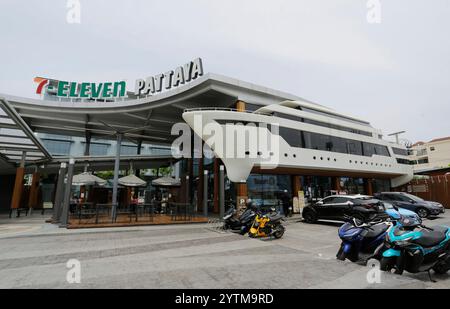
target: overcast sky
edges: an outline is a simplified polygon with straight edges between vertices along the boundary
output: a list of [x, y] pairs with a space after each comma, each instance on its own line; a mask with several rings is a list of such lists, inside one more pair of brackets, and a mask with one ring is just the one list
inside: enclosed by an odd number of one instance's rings
[[367, 0], [126, 0], [81, 0], [81, 24], [68, 24], [66, 0], [46, 0], [34, 1], [0, 0], [0, 92], [27, 97], [35, 97], [34, 77], [39, 76], [78, 81], [111, 81], [126, 79], [131, 87], [136, 79], [167, 71], [196, 57], [203, 57], [205, 71], [225, 75], [290, 93], [366, 120], [387, 133], [402, 130], [407, 130], [406, 138], [412, 141], [425, 140], [450, 135], [450, 0], [380, 0], [382, 7], [381, 24], [367, 23]]

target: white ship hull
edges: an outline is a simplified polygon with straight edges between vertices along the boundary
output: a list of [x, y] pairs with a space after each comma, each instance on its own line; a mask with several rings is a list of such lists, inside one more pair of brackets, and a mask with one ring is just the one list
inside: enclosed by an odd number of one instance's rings
[[[286, 112], [286, 106], [273, 105], [261, 109], [256, 113], [239, 112], [230, 110], [188, 110], [182, 115], [185, 121], [205, 142], [223, 162], [226, 168], [228, 177], [232, 182], [245, 182], [254, 168], [269, 170], [277, 168], [297, 169], [300, 176], [302, 171], [320, 171], [322, 175], [327, 172], [333, 175], [339, 174], [343, 177], [349, 175], [371, 175], [371, 178], [391, 178], [391, 187], [397, 187], [409, 182], [413, 176], [412, 166], [403, 164], [399, 164], [392, 148], [392, 143], [373, 136], [379, 134], [378, 130], [352, 123], [351, 125], [356, 129], [373, 130], [373, 135], [369, 136], [354, 133], [278, 117], [271, 115], [261, 114], [279, 110]], [[247, 123], [262, 124], [280, 124], [280, 130], [287, 128], [306, 132], [310, 132], [363, 143], [382, 145], [389, 149], [389, 156], [375, 154], [368, 156], [305, 148], [291, 146], [280, 133], [280, 138], [272, 134], [268, 128], [254, 127]], [[260, 142], [256, 147], [242, 136], [236, 137], [225, 134], [232, 126], [236, 127], [238, 123], [243, 123], [247, 134], [254, 137], [257, 133], [266, 135], [278, 146], [266, 148]], [[323, 121], [327, 120], [335, 126], [350, 126], [348, 121], [336, 119], [326, 119], [320, 115], [307, 115], [297, 111], [292, 111], [293, 114]], [[211, 138], [211, 127], [220, 127], [224, 135]], [[221, 140], [223, 147], [216, 141]], [[227, 152], [232, 148], [234, 153]]]

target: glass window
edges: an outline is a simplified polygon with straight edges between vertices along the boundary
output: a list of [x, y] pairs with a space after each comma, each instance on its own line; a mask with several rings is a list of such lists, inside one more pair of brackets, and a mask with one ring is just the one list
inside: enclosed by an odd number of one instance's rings
[[369, 143], [364, 143], [360, 141], [353, 140], [311, 132], [301, 131], [294, 129], [284, 127], [280, 127], [280, 135], [290, 146], [311, 149], [341, 153], [345, 153], [357, 155], [371, 156], [375, 155], [390, 156], [389, 150], [386, 146]]
[[44, 140], [46, 139], [42, 140], [42, 141], [47, 150], [53, 155], [68, 155], [70, 154], [71, 142], [51, 140]]
[[248, 191], [248, 197], [252, 199], [257, 206], [264, 208], [271, 207], [275, 207], [279, 210], [282, 210], [281, 203], [286, 193], [291, 200], [292, 194], [291, 177], [288, 175], [270, 175], [252, 174], [247, 181]]
[[345, 197], [339, 197], [335, 199], [335, 203], [343, 204], [344, 203], [348, 203], [346, 202], [350, 201], [350, 199]]
[[122, 145], [120, 151], [121, 155], [137, 155], [137, 146], [134, 146]]
[[304, 145], [302, 145], [301, 131], [284, 127], [280, 127], [279, 130], [280, 136], [292, 147], [296, 147], [300, 148]]
[[329, 197], [327, 198], [326, 198], [322, 200], [323, 204], [331, 204], [335, 203], [335, 202], [337, 198], [335, 197]]
[[98, 144], [92, 143], [90, 146], [90, 155], [97, 156], [103, 156], [107, 155], [108, 149], [108, 145], [102, 144]]
[[408, 156], [408, 150], [404, 149], [396, 148], [393, 147], [392, 149], [393, 149], [394, 154], [398, 155], [407, 156]]

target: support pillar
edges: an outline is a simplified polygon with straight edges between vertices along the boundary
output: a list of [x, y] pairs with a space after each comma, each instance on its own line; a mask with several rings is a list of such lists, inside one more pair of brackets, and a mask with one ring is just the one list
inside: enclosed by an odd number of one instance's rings
[[331, 180], [332, 178], [332, 182], [333, 190], [334, 190], [338, 191], [338, 194], [341, 190], [340, 179], [340, 177], [332, 177]]
[[32, 181], [30, 189], [28, 204], [28, 208], [30, 209], [30, 212], [38, 206], [38, 196], [40, 181], [40, 173], [36, 170], [32, 175]]
[[67, 177], [67, 181], [65, 186], [64, 199], [62, 207], [62, 210], [60, 222], [60, 227], [65, 229], [68, 225], [69, 221], [69, 215], [70, 199], [74, 169], [75, 161], [74, 159], [70, 159], [68, 168]]
[[12, 198], [11, 203], [11, 208], [10, 217], [14, 217], [17, 216], [17, 210], [21, 205], [22, 195], [24, 187], [25, 163], [26, 158], [26, 154], [25, 150], [22, 154], [20, 165], [16, 170], [16, 175]]
[[220, 159], [216, 158], [214, 160], [214, 183], [213, 202], [213, 212], [217, 214], [220, 210], [219, 209], [219, 160]]
[[60, 218], [62, 206], [63, 197], [64, 189], [64, 180], [66, 173], [66, 169], [67, 167], [66, 163], [61, 163], [58, 176], [56, 187], [56, 191], [55, 196], [53, 209], [52, 220], [53, 223], [58, 223], [60, 222]]
[[293, 191], [292, 193], [293, 197], [298, 197], [298, 192], [302, 190], [302, 186], [300, 176], [291, 176], [292, 190]]
[[219, 188], [220, 186], [219, 195], [219, 203], [220, 217], [221, 221], [223, 217], [224, 217], [225, 209], [225, 167], [222, 165], [221, 164], [219, 171]]
[[248, 188], [247, 183], [237, 183], [235, 184], [236, 188], [237, 204], [237, 206], [236, 207], [238, 211], [241, 209], [246, 207], [246, 203], [248, 198]]
[[[139, 140], [137, 146], [137, 155], [140, 156], [142, 152], [142, 140]], [[140, 169], [136, 169], [135, 172], [135, 176], [140, 177], [141, 170]]]
[[16, 170], [16, 175], [11, 204], [11, 216], [14, 217], [17, 215], [17, 209], [20, 208], [21, 198], [22, 200], [23, 186], [23, 182], [25, 171], [24, 172], [24, 167], [18, 167]]
[[118, 182], [120, 163], [120, 157], [122, 138], [122, 134], [117, 134], [117, 141], [116, 152], [114, 170], [113, 190], [112, 199], [112, 222], [114, 222], [116, 217], [117, 203], [118, 203], [117, 199], [118, 193]]
[[369, 179], [365, 178], [364, 180], [365, 194], [371, 196], [373, 196], [373, 184], [372, 179]]
[[197, 193], [197, 209], [200, 210], [200, 205], [203, 205], [203, 201], [204, 193], [203, 195], [204, 187], [204, 162], [203, 158], [199, 158], [198, 170], [198, 174]]
[[203, 214], [206, 218], [208, 215], [208, 171], [206, 170], [204, 171], [203, 180]]
[[190, 204], [190, 185], [189, 187], [190, 181], [190, 177], [188, 174], [186, 177], [186, 185], [185, 198], [185, 202], [186, 204]]
[[242, 101], [238, 100], [236, 103], [236, 110], [239, 112], [245, 112], [246, 110], [246, 105], [244, 101]]

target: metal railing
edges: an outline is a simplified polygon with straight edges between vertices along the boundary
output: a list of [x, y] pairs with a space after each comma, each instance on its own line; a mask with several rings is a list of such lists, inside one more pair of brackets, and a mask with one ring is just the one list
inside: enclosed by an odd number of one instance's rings
[[200, 108], [194, 108], [184, 109], [185, 114], [187, 112], [206, 111], [219, 111], [236, 112], [252, 114], [255, 114], [268, 116], [272, 116], [272, 114], [267, 112], [254, 111], [244, 110], [240, 110], [233, 108], [212, 107], [211, 107], [204, 107]]

